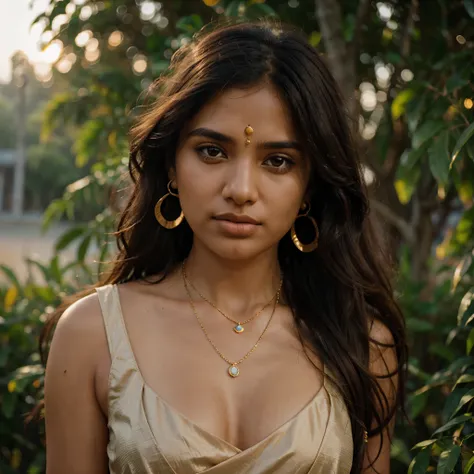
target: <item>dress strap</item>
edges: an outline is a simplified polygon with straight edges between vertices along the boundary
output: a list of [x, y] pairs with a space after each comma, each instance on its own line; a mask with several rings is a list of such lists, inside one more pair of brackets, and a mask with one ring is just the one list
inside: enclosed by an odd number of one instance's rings
[[113, 284], [100, 287], [96, 289], [101, 308], [109, 349], [112, 361], [118, 358], [131, 361], [135, 364], [135, 360], [125, 323], [121, 307], [119, 293], [117, 285]]

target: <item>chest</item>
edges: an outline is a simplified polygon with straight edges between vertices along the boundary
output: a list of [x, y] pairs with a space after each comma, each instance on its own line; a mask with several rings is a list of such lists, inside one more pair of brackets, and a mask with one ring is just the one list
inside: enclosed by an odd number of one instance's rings
[[[248, 358], [239, 365], [240, 375], [234, 379], [227, 374], [228, 364], [216, 351], [196, 322], [181, 324], [179, 320], [143, 318], [139, 321], [126, 321], [135, 360], [148, 391], [158, 397], [174, 414], [235, 447], [244, 450], [256, 445], [282, 426], [295, 418], [313, 401], [323, 384], [322, 366], [317, 358], [308, 356], [304, 353], [297, 336], [282, 325], [269, 329], [266, 336]], [[239, 360], [252, 348], [261, 329], [246, 328], [245, 334], [234, 334], [231, 327], [208, 323], [208, 333], [220, 352], [231, 361]], [[99, 365], [96, 380], [97, 393], [104, 415], [108, 414], [108, 406], [110, 359], [105, 358]]]

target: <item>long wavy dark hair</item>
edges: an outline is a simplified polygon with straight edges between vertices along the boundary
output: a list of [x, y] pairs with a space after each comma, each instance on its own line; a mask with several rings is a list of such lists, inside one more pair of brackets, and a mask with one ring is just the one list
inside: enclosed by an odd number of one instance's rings
[[[186, 123], [211, 99], [227, 88], [246, 88], [266, 81], [278, 89], [291, 112], [292, 119], [310, 164], [309, 192], [312, 215], [319, 225], [319, 248], [311, 253], [300, 253], [287, 234], [279, 244], [278, 259], [284, 278], [284, 295], [293, 313], [302, 340], [306, 341], [329, 369], [345, 401], [351, 421], [354, 446], [352, 474], [361, 473], [365, 449], [364, 430], [368, 429], [369, 437], [383, 432], [404, 399], [406, 352], [404, 321], [393, 294], [391, 264], [379, 241], [369, 210], [368, 197], [342, 99], [336, 83], [319, 54], [298, 31], [277, 24], [265, 22], [221, 26], [195, 36], [194, 41], [178, 50], [174, 55], [168, 72], [153, 85], [156, 96], [131, 132], [130, 170], [133, 186], [117, 230], [118, 252], [110, 271], [96, 286], [142, 279], [158, 275], [163, 279], [187, 257], [192, 245], [193, 232], [185, 221], [174, 230], [164, 229], [156, 222], [153, 211], [155, 203], [167, 192], [168, 172], [173, 166], [180, 133]], [[388, 345], [370, 339], [370, 325], [375, 319], [387, 327], [392, 336], [399, 367], [388, 376], [398, 374], [397, 398], [395, 404], [387, 398], [369, 369], [370, 344], [379, 344], [383, 350]], [[61, 307], [45, 329], [41, 343], [45, 350], [55, 323], [65, 308]]]

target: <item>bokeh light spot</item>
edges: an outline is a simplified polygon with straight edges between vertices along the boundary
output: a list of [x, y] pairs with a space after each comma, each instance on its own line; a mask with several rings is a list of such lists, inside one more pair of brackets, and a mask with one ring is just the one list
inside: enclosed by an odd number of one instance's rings
[[111, 48], [115, 48], [117, 47], [122, 43], [124, 39], [124, 35], [121, 31], [117, 30], [110, 34], [108, 41], [108, 43]]
[[78, 47], [84, 47], [88, 42], [93, 35], [92, 31], [88, 30], [84, 30], [77, 35], [75, 39], [75, 42]]

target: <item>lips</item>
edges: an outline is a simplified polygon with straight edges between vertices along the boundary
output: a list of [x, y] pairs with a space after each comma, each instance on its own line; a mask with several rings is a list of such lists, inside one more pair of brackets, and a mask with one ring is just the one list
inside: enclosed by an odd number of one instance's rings
[[215, 215], [213, 219], [217, 222], [219, 230], [226, 236], [228, 237], [241, 239], [250, 237], [256, 233], [261, 224], [257, 221], [249, 216], [246, 215], [227, 213]]
[[241, 215], [230, 213], [223, 213], [225, 214], [220, 214], [214, 217], [216, 220], [225, 221], [231, 222], [239, 224], [245, 224], [260, 225], [260, 223], [254, 219], [249, 216], [245, 215]]

